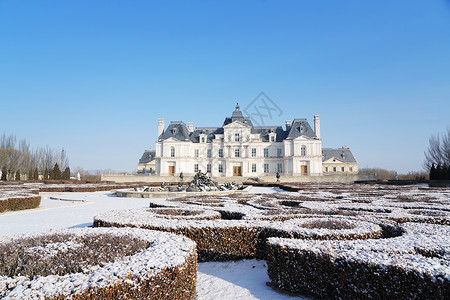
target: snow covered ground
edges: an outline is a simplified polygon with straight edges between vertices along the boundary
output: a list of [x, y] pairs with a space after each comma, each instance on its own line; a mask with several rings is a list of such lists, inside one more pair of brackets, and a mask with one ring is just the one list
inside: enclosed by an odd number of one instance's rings
[[[121, 198], [113, 196], [108, 192], [96, 192], [92, 193], [41, 193], [42, 199], [40, 207], [36, 209], [4, 213], [0, 213], [0, 241], [22, 234], [44, 232], [64, 228], [79, 228], [91, 226], [95, 215], [114, 209], [123, 209], [148, 207], [149, 199], [129, 198]], [[214, 262], [200, 263], [198, 269], [197, 300], [208, 299], [301, 299], [299, 298], [279, 293], [265, 285], [269, 280], [266, 270], [265, 261], [251, 260], [232, 262]], [[252, 193], [269, 193], [278, 192], [275, 188], [253, 187]], [[49, 197], [63, 199], [58, 201]]]

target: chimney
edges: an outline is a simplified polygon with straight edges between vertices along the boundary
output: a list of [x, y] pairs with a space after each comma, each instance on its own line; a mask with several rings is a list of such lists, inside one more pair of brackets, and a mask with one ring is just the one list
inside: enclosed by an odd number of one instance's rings
[[286, 131], [289, 131], [291, 127], [291, 121], [290, 120], [286, 120], [285, 124], [286, 126]]
[[161, 118], [159, 119], [158, 120], [158, 137], [162, 135], [164, 130], [164, 120], [165, 119]]
[[314, 132], [317, 137], [318, 138], [320, 139], [321, 138], [320, 133], [320, 116], [318, 115], [314, 115]]
[[188, 125], [188, 132], [191, 133], [194, 131], [194, 127], [193, 122], [189, 122]]

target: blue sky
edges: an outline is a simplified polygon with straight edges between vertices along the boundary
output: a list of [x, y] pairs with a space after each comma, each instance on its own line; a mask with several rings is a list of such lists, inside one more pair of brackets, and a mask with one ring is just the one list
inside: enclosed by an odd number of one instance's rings
[[267, 119], [265, 125], [282, 125], [286, 119], [307, 118], [312, 126], [314, 113], [321, 115], [321, 128], [324, 147], [350, 146], [361, 167], [379, 167], [404, 172], [420, 170], [430, 135], [444, 132], [450, 124], [450, 1], [386, 1], [382, 0], [372, 1], [151, 1], [42, 1], [0, 0], [0, 133], [14, 133], [19, 138], [25, 138], [34, 146], [49, 146], [56, 149], [66, 148], [72, 168], [133, 170], [144, 150], [154, 146], [157, 135], [157, 119], [193, 121], [195, 126], [221, 126], [224, 118], [231, 115], [237, 101], [244, 108], [263, 90], [282, 112]]

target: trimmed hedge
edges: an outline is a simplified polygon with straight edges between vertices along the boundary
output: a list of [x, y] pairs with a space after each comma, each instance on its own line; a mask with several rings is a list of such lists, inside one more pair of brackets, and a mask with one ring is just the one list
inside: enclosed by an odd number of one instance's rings
[[160, 222], [151, 222], [151, 219], [147, 219], [148, 223], [122, 222], [115, 222], [97, 215], [94, 219], [94, 227], [134, 227], [168, 232], [183, 235], [193, 240], [197, 243], [198, 257], [199, 261], [217, 261], [236, 260], [250, 258], [255, 258], [258, 251], [256, 246], [261, 245], [260, 236], [263, 230], [261, 227], [234, 220], [228, 222], [232, 222], [235, 224], [227, 224], [220, 220], [215, 222], [210, 220], [194, 221], [186, 223], [175, 219], [161, 218]]
[[[341, 218], [306, 218], [299, 220], [289, 220], [282, 222], [275, 222], [256, 220], [190, 220], [188, 216], [158, 216], [151, 210], [162, 210], [158, 208], [155, 209], [136, 209], [108, 212], [94, 217], [94, 227], [135, 227], [181, 234], [195, 241], [197, 245], [200, 261], [223, 260], [251, 258], [264, 258], [266, 249], [266, 239], [270, 237], [296, 237], [325, 239], [355, 239], [376, 238], [381, 236], [383, 232], [380, 226], [359, 220], [348, 220]], [[329, 222], [350, 224], [356, 228], [328, 228]], [[320, 222], [317, 228], [308, 228], [305, 224], [312, 224], [312, 222]]]
[[[267, 259], [269, 277], [277, 288], [296, 294], [305, 295], [325, 299], [447, 299], [450, 294], [450, 281], [446, 278], [441, 278], [437, 281], [435, 277], [397, 266], [383, 266], [364, 261], [347, 260], [343, 258], [337, 258], [324, 254], [317, 254], [306, 249], [298, 250], [271, 244], [269, 248], [269, 253]], [[404, 262], [406, 266], [408, 262], [406, 258]]]
[[404, 225], [404, 235], [393, 238], [374, 240], [332, 241], [324, 241], [298, 240], [278, 238], [270, 238], [268, 242], [268, 253], [267, 257], [268, 273], [274, 287], [293, 293], [322, 298], [345, 299], [391, 299], [395, 298], [404, 299], [447, 299], [450, 294], [450, 268], [448, 262], [450, 243], [450, 227], [432, 224], [413, 224], [409, 223]]
[[27, 209], [31, 209], [39, 207], [41, 201], [41, 197], [33, 194], [21, 194], [19, 193], [15, 195], [13, 194], [8, 195], [5, 199], [0, 199], [0, 212], [10, 211], [14, 211]]
[[84, 228], [60, 231], [61, 233], [85, 236], [102, 234], [123, 235], [130, 235], [148, 242], [148, 248], [133, 255], [117, 259], [112, 262], [94, 266], [84, 269], [80, 272], [63, 275], [36, 276], [30, 279], [24, 274], [14, 277], [0, 276], [0, 298], [5, 299], [122, 299], [194, 299], [197, 275], [197, 255], [195, 243], [187, 238], [166, 233], [145, 230], [131, 229]]

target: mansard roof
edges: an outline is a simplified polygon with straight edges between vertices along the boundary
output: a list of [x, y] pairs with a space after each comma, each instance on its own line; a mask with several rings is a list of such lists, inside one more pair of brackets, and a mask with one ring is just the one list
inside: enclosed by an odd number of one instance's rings
[[190, 138], [190, 140], [195, 143], [196, 143], [200, 142], [200, 136], [201, 134], [205, 134], [207, 138], [207, 142], [212, 142], [216, 134], [223, 134], [223, 132], [224, 132], [222, 127], [198, 127], [191, 133]]
[[317, 138], [314, 132], [314, 131], [309, 124], [306, 119], [294, 119], [290, 128], [287, 133], [287, 135], [286, 139], [294, 139], [300, 136], [306, 136], [312, 138]]
[[325, 161], [333, 157], [349, 163], [356, 162], [356, 160], [352, 153], [350, 149], [346, 147], [345, 147], [335, 149], [329, 148], [323, 148], [322, 151], [322, 161]]
[[156, 153], [156, 151], [151, 149], [147, 149], [149, 150], [145, 150], [140, 160], [139, 159], [139, 164], [145, 164], [155, 159]]
[[159, 138], [161, 140], [165, 140], [170, 138], [174, 138], [181, 141], [188, 140], [190, 139], [190, 135], [187, 128], [185, 123], [180, 121], [171, 121], [167, 129], [163, 132]]
[[287, 134], [286, 133], [281, 126], [260, 126], [256, 127], [253, 127], [251, 131], [252, 134], [260, 134], [261, 138], [263, 142], [268, 142], [269, 140], [270, 133], [275, 133], [276, 135], [276, 142], [281, 142], [286, 139]]
[[233, 111], [231, 118], [226, 118], [222, 126], [222, 127], [236, 121], [239, 121], [245, 124], [249, 125], [253, 127], [253, 125], [251, 119], [243, 116], [242, 111], [240, 111], [240, 106], [237, 104], [235, 108], [235, 111]]
[[233, 112], [231, 117], [226, 117], [222, 127], [197, 127], [193, 132], [189, 132], [185, 123], [180, 121], [171, 122], [168, 127], [159, 138], [159, 140], [164, 140], [172, 138], [182, 141], [190, 141], [196, 143], [200, 142], [200, 135], [205, 134], [207, 138], [207, 142], [211, 142], [215, 137], [215, 135], [224, 133], [224, 126], [225, 126], [234, 122], [238, 122], [251, 127], [251, 133], [260, 135], [262, 141], [268, 142], [271, 133], [276, 133], [276, 142], [281, 142], [287, 139], [294, 139], [301, 136], [305, 136], [311, 138], [317, 138], [313, 130], [306, 119], [294, 119], [290, 128], [285, 130], [280, 126], [253, 126], [251, 119], [243, 116], [242, 112], [238, 104], [237, 104]]

